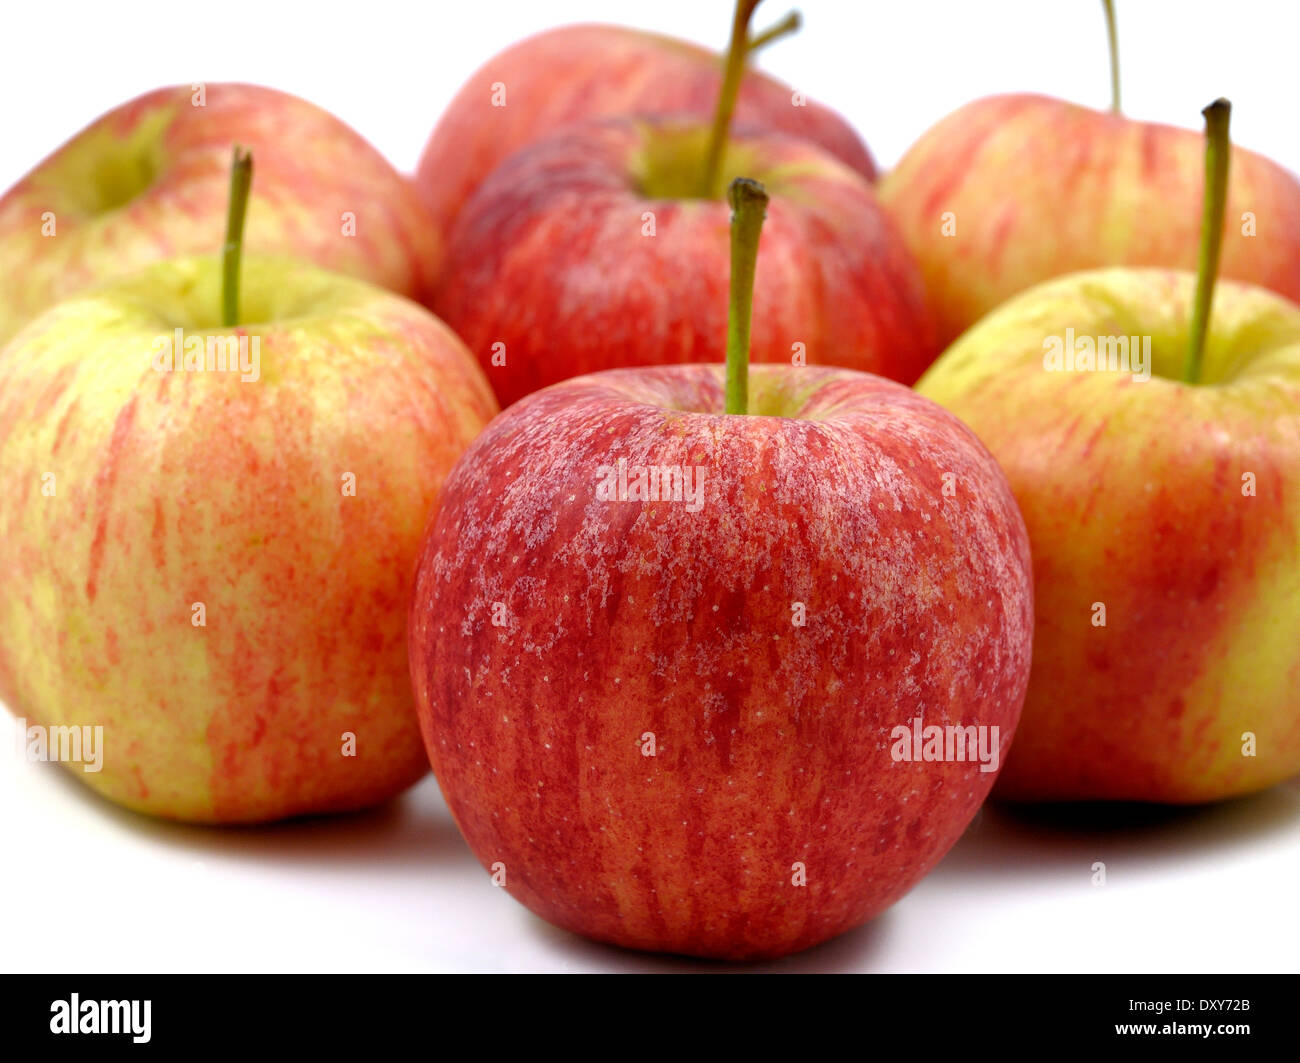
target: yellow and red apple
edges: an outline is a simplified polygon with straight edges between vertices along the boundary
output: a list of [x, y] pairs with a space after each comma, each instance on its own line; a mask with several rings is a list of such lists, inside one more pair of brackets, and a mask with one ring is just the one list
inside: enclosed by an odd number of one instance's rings
[[258, 160], [258, 181], [249, 206], [248, 246], [250, 253], [300, 258], [418, 299], [425, 296], [442, 248], [410, 183], [367, 142], [334, 116], [299, 98], [267, 88], [244, 84], [213, 83], [160, 89], [119, 106], [85, 128], [0, 197], [0, 344], [32, 317], [61, 298], [167, 257], [211, 253], [220, 246], [226, 211], [231, 143], [249, 148]]
[[[995, 793], [1017, 800], [1133, 800], [1188, 804], [1251, 793], [1300, 772], [1300, 409], [1300, 306], [1266, 289], [1223, 280], [1213, 289], [1214, 252], [1207, 250], [1202, 272], [1114, 269], [1079, 273], [1039, 285], [996, 310], [961, 337], [916, 385], [972, 426], [1006, 472], [1026, 523], [1033, 552], [1036, 607], [1033, 665], [1021, 728]], [[1218, 230], [1223, 201], [1220, 173], [1209, 201], [1207, 236]], [[1227, 162], [1226, 111], [1215, 105], [1224, 124], [1220, 160]]]
[[[919, 263], [945, 346], [980, 318], [1016, 294], [1055, 276], [1111, 266], [1196, 269], [1201, 182], [1202, 139], [1195, 131], [1136, 119], [1121, 113], [1118, 50], [1113, 5], [1106, 1], [1111, 67], [1111, 108], [1106, 112], [1041, 94], [1019, 93], [985, 97], [962, 106], [927, 131], [880, 182], [879, 193]], [[1240, 147], [1232, 147], [1233, 180], [1222, 221], [1221, 275], [1300, 299], [1300, 180], [1272, 160]]]
[[[879, 184], [879, 196], [919, 263], [944, 344], [1010, 297], [1042, 281], [1081, 270], [1113, 266], [1195, 269], [1201, 182], [1202, 139], [1194, 130], [1146, 122], [1044, 96], [1022, 94], [985, 98], [965, 105], [928, 131]], [[1295, 300], [1300, 299], [1300, 181], [1270, 159], [1238, 147], [1233, 149], [1233, 180], [1224, 221], [1222, 276], [1266, 287]]]
[[138, 811], [192, 822], [241, 823], [365, 807], [400, 793], [427, 770], [409, 684], [404, 637], [412, 568], [426, 516], [452, 463], [497, 409], [479, 369], [458, 339], [426, 310], [381, 288], [297, 262], [252, 258], [244, 265], [241, 324], [223, 327], [221, 271], [213, 258], [168, 260], [50, 307], [0, 351], [0, 461], [8, 486], [0, 505], [0, 693], [15, 714], [37, 727], [104, 727], [102, 770], [65, 765], [105, 797]]

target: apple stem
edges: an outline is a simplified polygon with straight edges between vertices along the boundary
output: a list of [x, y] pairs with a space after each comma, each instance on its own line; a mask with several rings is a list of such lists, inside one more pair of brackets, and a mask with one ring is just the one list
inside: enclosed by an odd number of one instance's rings
[[798, 10], [792, 10], [783, 19], [766, 30], [749, 38], [746, 51], [751, 54], [782, 38], [798, 31], [802, 24], [802, 16]]
[[1117, 25], [1114, 4], [1114, 0], [1102, 0], [1106, 18], [1110, 61], [1111, 83], [1111, 111], [1115, 114], [1121, 114], [1120, 76]]
[[244, 224], [252, 177], [252, 156], [247, 150], [235, 145], [233, 149], [226, 235], [222, 255], [222, 327], [231, 328], [238, 324], [239, 296], [239, 275], [241, 260]]
[[728, 200], [732, 209], [730, 228], [730, 284], [726, 360], [725, 413], [743, 415], [748, 413], [748, 370], [754, 284], [759, 242], [769, 196], [761, 182], [738, 176], [728, 187]]
[[718, 178], [729, 130], [748, 56], [749, 24], [760, 0], [737, 0], [734, 13], [732, 31], [726, 61], [724, 77], [717, 102], [700, 192], [702, 198], [712, 198]]
[[1226, 202], [1231, 145], [1229, 135], [1231, 103], [1220, 97], [1202, 111], [1206, 128], [1205, 179], [1193, 318], [1183, 380], [1191, 385], [1199, 382], [1209, 321], [1219, 266]]

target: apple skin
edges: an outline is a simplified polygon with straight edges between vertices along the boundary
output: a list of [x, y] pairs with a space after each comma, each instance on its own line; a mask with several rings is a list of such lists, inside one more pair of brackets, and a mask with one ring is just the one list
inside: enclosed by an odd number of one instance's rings
[[[880, 182], [879, 193], [919, 262], [936, 311], [945, 345], [990, 310], [1032, 285], [1065, 273], [1110, 266], [1196, 269], [1205, 155], [1203, 132], [1134, 120], [1045, 96], [1018, 94], [982, 98], [959, 108], [930, 129]], [[1300, 181], [1264, 156], [1234, 146], [1232, 153], [1220, 275], [1269, 288], [1300, 301]], [[1256, 236], [1243, 236], [1243, 213], [1255, 214]], [[955, 214], [955, 235], [942, 235], [943, 213]]]
[[[424, 737], [441, 789], [472, 850], [514, 897], [551, 923], [601, 941], [642, 949], [736, 960], [771, 958], [809, 947], [868, 920], [901, 896], [943, 856], [973, 816], [995, 777], [970, 762], [894, 762], [890, 729], [922, 714], [926, 723], [998, 726], [1003, 750], [1012, 738], [1027, 681], [1033, 604], [1028, 542], [1005, 479], [970, 431], [935, 405], [880, 377], [829, 368], [751, 367], [751, 416], [723, 416], [723, 367], [691, 365], [604, 372], [565, 382], [530, 396], [498, 417], [453, 469], [422, 548], [410, 623], [411, 670]], [[601, 502], [594, 493], [600, 466], [623, 458], [632, 463], [707, 467], [702, 504]], [[792, 886], [794, 863], [806, 863], [807, 886]], [[805, 602], [807, 626], [793, 625], [795, 602]], [[647, 731], [655, 734], [656, 756], [642, 755]], [[954, 475], [955, 496], [942, 493], [945, 473]]]
[[[216, 326], [219, 284], [216, 259], [175, 259], [57, 304], [0, 351], [0, 460], [8, 485], [0, 509], [0, 695], [29, 724], [103, 726], [103, 771], [72, 774], [115, 802], [155, 816], [205, 823], [247, 823], [360, 808], [391, 798], [428, 770], [413, 710], [404, 644], [410, 580], [425, 520], [452, 462], [497, 410], [480, 370], [458, 339], [426, 310], [381, 289], [298, 262], [252, 259], [243, 266], [243, 316], [243, 332], [261, 340], [259, 380], [244, 383], [237, 374], [160, 372], [152, 368], [153, 342], [179, 325], [192, 332]], [[205, 603], [206, 627], [192, 624], [194, 602]], [[340, 755], [348, 731], [356, 735], [356, 756]], [[355, 474], [355, 497], [342, 493], [345, 472]], [[42, 492], [46, 472], [55, 474], [53, 497]]]
[[[739, 174], [762, 181], [772, 197], [763, 231], [755, 285], [752, 361], [791, 363], [799, 343], [809, 364], [835, 362], [911, 384], [940, 352], [917, 266], [865, 180], [813, 144], [777, 134], [739, 134], [732, 137], [714, 198], [689, 198], [707, 145], [708, 128], [693, 121], [614, 119], [571, 128], [527, 147], [502, 164], [467, 203], [448, 242], [445, 275], [432, 306], [478, 356], [502, 406], [558, 380], [604, 369], [724, 359], [727, 320], [730, 210], [723, 195], [726, 183]], [[503, 342], [505, 365], [492, 363]]]
[[[233, 143], [252, 150], [255, 169], [244, 242], [249, 253], [301, 258], [415, 298], [424, 298], [437, 267], [442, 247], [413, 188], [373, 147], [337, 118], [302, 99], [267, 88], [245, 84], [207, 83], [204, 106], [194, 106], [189, 85], [160, 89], [123, 104], [96, 120], [36, 167], [0, 198], [0, 272], [9, 278], [0, 297], [0, 344], [47, 305], [87, 287], [171, 256], [218, 253], [224, 241]], [[54, 213], [55, 235], [42, 235], [43, 214]], [[355, 236], [344, 236], [344, 211], [355, 215]]]
[[[994, 795], [1020, 801], [1105, 800], [1196, 803], [1259, 791], [1300, 771], [1300, 416], [1300, 307], [1264, 289], [1223, 281], [1217, 285], [1201, 387], [1178, 382], [1186, 349], [1195, 277], [1180, 271], [1113, 269], [1060, 278], [1020, 295], [967, 332], [918, 383], [918, 390], [949, 408], [973, 428], [1005, 469], [1026, 522], [1033, 550], [1037, 616], [1031, 680], [1015, 748], [999, 778]], [[1124, 374], [1044, 371], [1044, 340], [1068, 326], [1081, 334], [1151, 336], [1155, 376], [1141, 383]], [[1241, 755], [1245, 731], [1258, 735], [1257, 757]], [[1092, 626], [1096, 602], [1106, 605], [1106, 627]], [[1243, 474], [1256, 476], [1256, 496], [1243, 496]]]
[[[548, 30], [520, 41], [492, 58], [471, 76], [441, 117], [426, 146], [417, 169], [416, 185], [434, 215], [435, 228], [445, 234], [471, 193], [502, 160], [519, 149], [573, 122], [605, 117], [639, 115], [686, 115], [711, 120], [721, 86], [724, 59], [718, 53], [686, 41], [616, 25], [578, 24]], [[861, 138], [843, 118], [810, 100], [796, 107], [792, 88], [753, 68], [744, 75], [732, 125], [783, 132], [815, 142], [869, 180], [876, 178], [876, 168]], [[505, 85], [506, 106], [492, 106], [493, 85]]]

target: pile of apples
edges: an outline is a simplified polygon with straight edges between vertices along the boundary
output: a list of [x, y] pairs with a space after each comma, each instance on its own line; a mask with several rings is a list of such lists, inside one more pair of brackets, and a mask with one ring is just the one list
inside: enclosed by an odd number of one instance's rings
[[619, 26], [563, 26], [494, 56], [449, 104], [410, 180], [332, 115], [272, 89], [223, 83], [162, 89], [109, 111], [0, 198], [0, 698], [34, 728], [104, 727], [103, 771], [74, 773], [112, 801], [157, 817], [224, 825], [359, 809], [394, 797], [433, 767], [453, 816], [494, 882], [556, 925], [617, 945], [731, 959], [783, 956], [863, 923], [900, 897], [946, 854], [990, 792], [1012, 801], [1206, 802], [1257, 791], [1300, 772], [1300, 182], [1273, 162], [1229, 144], [1226, 102], [1206, 108], [1206, 136], [1109, 112], [1028, 94], [977, 100], [938, 123], [883, 177], [852, 127], [748, 63], [798, 22], [753, 31], [754, 0], [737, 2], [726, 55]]

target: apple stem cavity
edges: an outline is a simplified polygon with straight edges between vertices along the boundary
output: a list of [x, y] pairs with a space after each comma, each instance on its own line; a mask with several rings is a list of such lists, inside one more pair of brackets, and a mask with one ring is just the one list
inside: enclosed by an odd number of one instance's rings
[[743, 415], [748, 413], [748, 379], [753, 293], [759, 242], [769, 196], [762, 184], [749, 178], [737, 177], [728, 188], [728, 201], [732, 210], [730, 228], [730, 285], [726, 358], [725, 413]]
[[235, 144], [232, 155], [231, 176], [226, 235], [222, 255], [222, 327], [229, 328], [237, 326], [239, 313], [239, 275], [241, 260], [244, 224], [252, 177], [252, 153]]
[[747, 52], [751, 55], [759, 50], [780, 39], [798, 31], [802, 25], [802, 16], [798, 10], [792, 10], [782, 20], [760, 33], [750, 37], [747, 46]]
[[1231, 103], [1223, 98], [1219, 98], [1203, 110], [1206, 130], [1205, 183], [1192, 324], [1183, 380], [1191, 385], [1199, 382], [1209, 321], [1219, 266], [1226, 203], [1231, 146], [1229, 135]]
[[702, 198], [712, 198], [718, 180], [730, 126], [749, 52], [749, 25], [754, 12], [761, 0], [737, 0], [734, 13], [732, 31], [726, 59], [725, 72], [716, 107], [700, 191]]
[[1120, 76], [1117, 25], [1114, 4], [1114, 0], [1102, 0], [1106, 19], [1110, 61], [1111, 83], [1111, 111], [1115, 114], [1122, 114], [1121, 107]]

